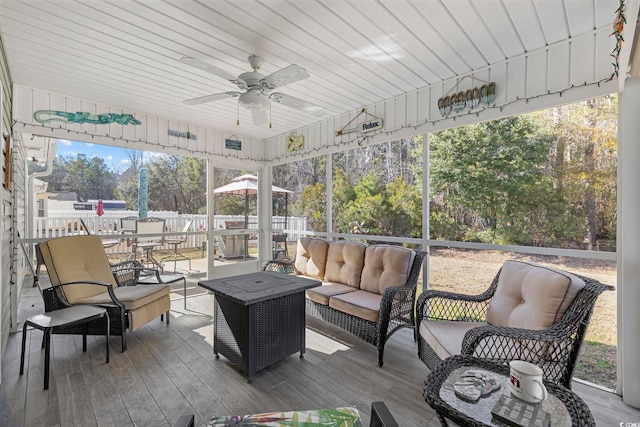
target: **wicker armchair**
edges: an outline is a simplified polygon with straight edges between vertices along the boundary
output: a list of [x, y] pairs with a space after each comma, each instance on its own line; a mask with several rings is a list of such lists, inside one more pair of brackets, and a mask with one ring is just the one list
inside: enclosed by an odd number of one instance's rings
[[[121, 336], [122, 351], [126, 351], [126, 330], [133, 331], [157, 317], [166, 315], [166, 323], [169, 324], [169, 310], [170, 306], [169, 285], [163, 284], [132, 286], [139, 282], [141, 269], [136, 261], [131, 260], [111, 266], [99, 237], [91, 235], [79, 235], [52, 239], [38, 244], [51, 282], [51, 288], [42, 289], [46, 312], [78, 304], [98, 305], [106, 309], [111, 321], [110, 334]], [[106, 335], [105, 322], [101, 319], [87, 323], [87, 335]], [[83, 327], [59, 328], [53, 333], [74, 334], [83, 334]]]
[[[431, 290], [425, 291], [419, 296], [417, 304], [418, 356], [432, 371], [446, 358], [457, 352], [503, 364], [515, 359], [525, 360], [538, 365], [543, 369], [545, 379], [569, 388], [575, 365], [596, 300], [602, 291], [615, 289], [589, 278], [533, 264], [507, 261], [495, 277], [488, 289], [478, 295], [467, 295]], [[517, 302], [522, 308], [532, 294], [538, 299], [551, 285], [547, 282], [536, 279], [536, 273], [555, 275], [563, 287], [569, 279], [569, 286], [579, 284], [570, 302], [562, 292], [567, 290], [561, 287], [558, 291], [567, 307], [549, 307], [547, 300], [545, 307], [551, 309], [553, 315], [557, 317], [548, 327], [532, 329], [527, 322], [533, 316], [531, 311], [521, 310], [524, 315], [517, 327], [503, 325], [503, 321], [492, 322], [490, 309], [500, 308], [495, 302], [497, 289], [509, 280], [504, 269], [511, 269], [525, 268], [522, 278], [530, 275], [520, 285], [530, 293]], [[440, 343], [433, 345], [435, 335], [440, 335]]]

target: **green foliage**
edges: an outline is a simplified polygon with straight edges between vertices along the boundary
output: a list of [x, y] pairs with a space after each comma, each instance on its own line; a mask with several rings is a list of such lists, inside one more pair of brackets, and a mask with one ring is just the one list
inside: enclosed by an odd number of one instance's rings
[[310, 230], [317, 231], [326, 231], [326, 194], [325, 185], [322, 183], [318, 182], [306, 187], [302, 192], [297, 203], [294, 208], [295, 215], [304, 216], [307, 218], [307, 225]]
[[74, 157], [70, 156], [67, 157], [59, 156], [54, 160], [52, 175], [43, 179], [49, 183], [49, 191], [69, 191], [76, 192], [78, 196], [81, 200], [95, 199], [113, 199], [115, 190], [117, 183], [117, 175], [109, 170], [102, 157], [93, 157], [89, 159], [83, 154], [79, 154]]
[[206, 167], [205, 161], [193, 158], [178, 156], [162, 156], [153, 159], [145, 165], [149, 171], [149, 210], [171, 210], [180, 213], [202, 214], [206, 213]]

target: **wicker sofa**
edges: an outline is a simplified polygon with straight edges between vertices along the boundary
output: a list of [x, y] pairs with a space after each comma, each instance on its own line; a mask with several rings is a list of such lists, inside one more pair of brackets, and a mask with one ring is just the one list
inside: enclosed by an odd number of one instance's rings
[[298, 241], [295, 261], [289, 264], [278, 261], [269, 261], [264, 269], [289, 272], [322, 280], [323, 286], [307, 290], [306, 295], [307, 314], [334, 324], [377, 347], [379, 367], [383, 365], [384, 345], [391, 334], [404, 327], [414, 328], [414, 306], [417, 282], [425, 252], [392, 245], [366, 245], [360, 242], [343, 240], [332, 241], [316, 238], [302, 238]]

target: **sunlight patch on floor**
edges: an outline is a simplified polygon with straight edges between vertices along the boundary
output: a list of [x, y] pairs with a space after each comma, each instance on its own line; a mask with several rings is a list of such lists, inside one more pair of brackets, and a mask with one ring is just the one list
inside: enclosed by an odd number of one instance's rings
[[331, 337], [327, 336], [308, 328], [306, 330], [306, 348], [324, 354], [332, 354], [341, 351], [348, 351], [350, 347], [342, 343]]

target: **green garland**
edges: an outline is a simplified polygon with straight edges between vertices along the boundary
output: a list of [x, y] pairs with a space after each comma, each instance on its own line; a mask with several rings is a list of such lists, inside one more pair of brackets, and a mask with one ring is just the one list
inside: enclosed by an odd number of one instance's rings
[[624, 43], [623, 32], [625, 23], [626, 25], [625, 8], [625, 0], [620, 0], [619, 6], [615, 13], [616, 17], [614, 21], [614, 30], [611, 35], [615, 36], [616, 40], [616, 45], [610, 55], [615, 60], [612, 63], [614, 70], [609, 80], [611, 80], [619, 75], [619, 57], [623, 41]]

